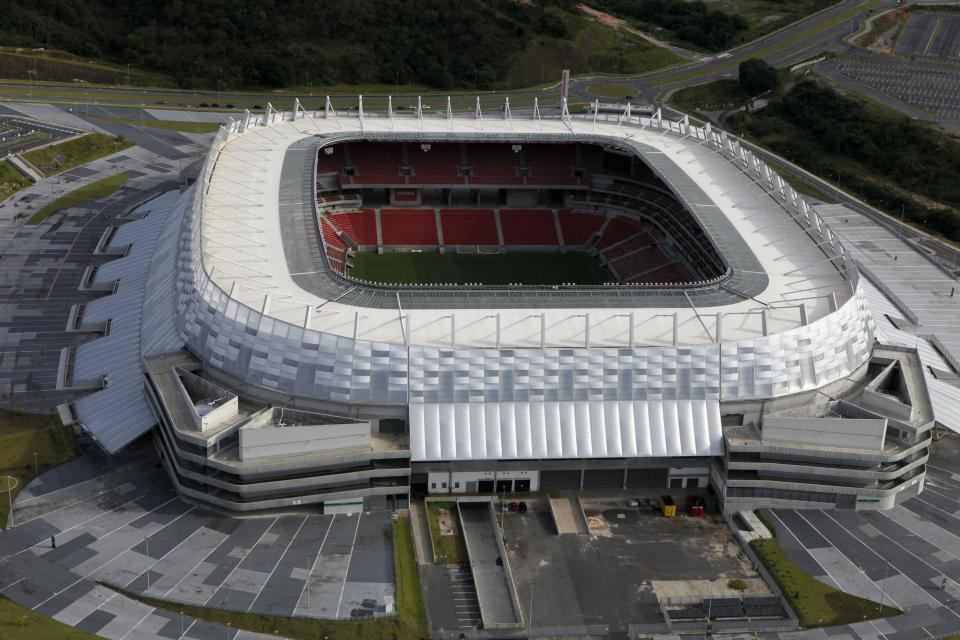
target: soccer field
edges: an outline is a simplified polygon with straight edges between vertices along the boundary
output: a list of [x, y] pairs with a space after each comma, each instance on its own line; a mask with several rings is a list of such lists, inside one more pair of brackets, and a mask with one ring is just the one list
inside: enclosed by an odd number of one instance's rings
[[486, 285], [502, 285], [516, 283], [531, 285], [552, 285], [566, 283], [589, 285], [616, 281], [613, 275], [594, 258], [582, 252], [571, 252], [566, 254], [542, 252], [511, 252], [493, 255], [420, 253], [386, 253], [364, 252], [354, 256], [350, 276], [369, 281], [396, 284], [451, 284], [478, 283]]

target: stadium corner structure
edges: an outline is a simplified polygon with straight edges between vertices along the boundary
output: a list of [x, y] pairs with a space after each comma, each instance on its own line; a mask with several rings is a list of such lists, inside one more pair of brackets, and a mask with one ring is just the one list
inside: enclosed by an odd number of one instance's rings
[[[109, 453], [150, 432], [168, 474], [184, 499], [232, 514], [313, 506], [330, 513], [379, 504], [402, 504], [412, 492], [493, 494], [597, 489], [714, 491], [726, 512], [759, 507], [886, 509], [921, 491], [934, 429], [960, 429], [957, 340], [932, 313], [957, 318], [948, 275], [891, 231], [842, 206], [811, 204], [731, 135], [653, 114], [526, 116], [436, 113], [337, 111], [250, 113], [220, 130], [194, 184], [139, 208], [142, 216], [112, 231], [110, 245], [128, 250], [96, 274], [98, 284], [114, 282], [113, 293], [86, 306], [83, 322], [111, 321], [111, 331], [73, 353], [73, 378], [96, 388], [72, 404], [74, 419]], [[570, 256], [591, 263], [601, 281], [582, 284], [558, 272], [555, 281], [532, 281], [533, 266], [490, 284], [454, 275], [462, 260], [490, 263], [510, 254], [561, 265]], [[368, 266], [406, 264], [385, 283], [357, 274], [360, 259]], [[426, 269], [428, 259], [446, 267]]]

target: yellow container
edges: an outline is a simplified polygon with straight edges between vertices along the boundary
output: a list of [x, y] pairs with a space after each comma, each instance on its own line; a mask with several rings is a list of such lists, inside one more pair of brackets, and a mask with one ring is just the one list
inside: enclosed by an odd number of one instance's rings
[[677, 513], [677, 507], [670, 495], [662, 495], [659, 500], [662, 512], [665, 517], [675, 517]]

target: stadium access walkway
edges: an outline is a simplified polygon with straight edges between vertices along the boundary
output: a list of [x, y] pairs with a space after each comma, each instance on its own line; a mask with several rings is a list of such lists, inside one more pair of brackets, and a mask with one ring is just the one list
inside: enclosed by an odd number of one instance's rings
[[483, 624], [486, 629], [509, 628], [522, 626], [522, 615], [515, 604], [515, 589], [506, 558], [501, 558], [499, 529], [493, 520], [491, 503], [487, 501], [458, 503], [463, 531], [480, 608]]

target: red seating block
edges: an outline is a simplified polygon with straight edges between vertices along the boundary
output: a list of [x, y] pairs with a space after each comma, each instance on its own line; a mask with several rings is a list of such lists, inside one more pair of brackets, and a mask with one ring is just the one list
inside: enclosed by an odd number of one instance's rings
[[542, 209], [500, 209], [500, 219], [505, 245], [542, 245], [559, 244], [552, 210]]
[[498, 245], [499, 241], [494, 214], [494, 210], [474, 209], [445, 209], [440, 211], [444, 245]]
[[383, 241], [384, 245], [438, 245], [438, 240], [434, 209], [382, 209], [380, 218]]

